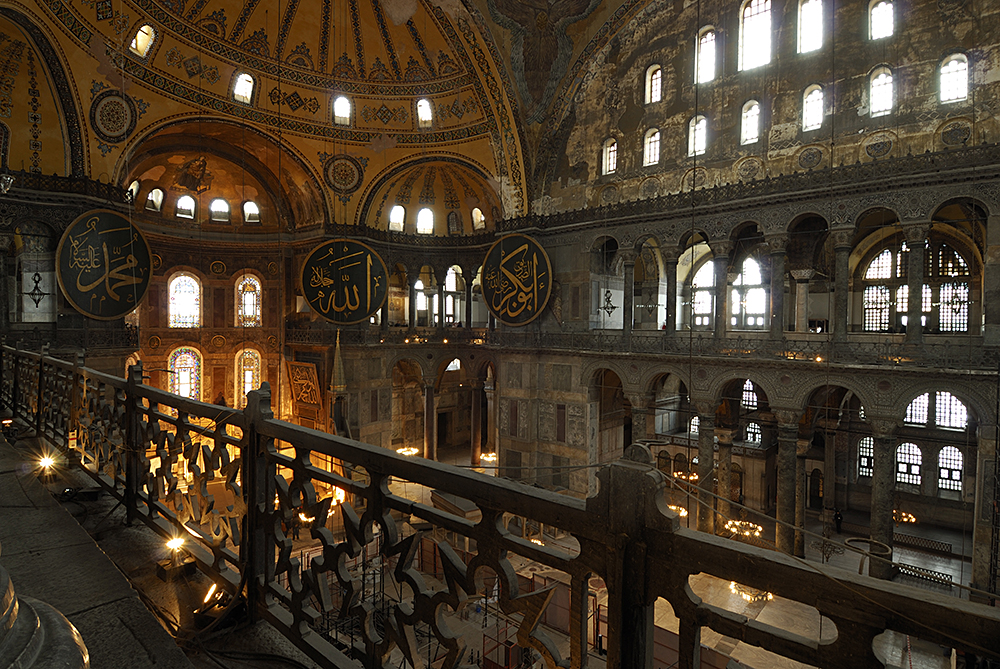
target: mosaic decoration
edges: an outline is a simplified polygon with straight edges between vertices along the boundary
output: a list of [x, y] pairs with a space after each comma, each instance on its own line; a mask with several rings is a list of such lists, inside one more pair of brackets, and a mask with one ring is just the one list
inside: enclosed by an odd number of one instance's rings
[[376, 110], [366, 104], [362, 109], [361, 114], [363, 120], [367, 123], [377, 120], [381, 122], [385, 125], [390, 122], [399, 123], [406, 123], [409, 117], [406, 107], [390, 108], [384, 104]]
[[[221, 8], [214, 11], [206, 17], [198, 21], [197, 25], [208, 32], [223, 37], [225, 36], [227, 19], [224, 9]], [[204, 5], [204, 0], [200, 0]]]
[[227, 341], [224, 335], [216, 335], [212, 337], [211, 343], [214, 347], [218, 349], [222, 349], [226, 345]]
[[209, 0], [196, 0], [189, 11], [186, 18], [187, 21], [192, 21], [198, 16], [205, 6]]
[[512, 234], [497, 240], [490, 248], [485, 257], [482, 268], [482, 290], [485, 303], [492, 314], [504, 324], [512, 326], [523, 326], [535, 320], [544, 310], [552, 291], [552, 270], [547, 254], [537, 241], [524, 235]]
[[865, 154], [874, 159], [885, 157], [892, 151], [893, 145], [893, 141], [891, 137], [887, 136], [880, 136], [872, 139], [864, 146]]
[[212, 84], [218, 83], [220, 76], [217, 66], [205, 66], [197, 55], [186, 58], [177, 47], [172, 47], [166, 54], [166, 62], [168, 66], [183, 68], [189, 79], [198, 76]]
[[426, 81], [432, 78], [432, 72], [430, 72], [411, 56], [410, 56], [408, 60], [404, 77], [404, 80], [409, 82], [420, 81]]
[[358, 75], [361, 79], [365, 79], [365, 66], [364, 43], [362, 36], [360, 18], [359, 13], [358, 0], [350, 0], [349, 3], [351, 18], [352, 30], [355, 47], [355, 52], [357, 63], [357, 71]]
[[335, 64], [332, 71], [332, 75], [337, 78], [344, 79], [353, 79], [357, 78], [357, 74], [351, 61], [345, 51]]
[[270, 57], [270, 52], [267, 35], [262, 27], [250, 35], [247, 39], [240, 43], [240, 47], [256, 55], [266, 58]]
[[240, 392], [238, 392], [237, 403], [238, 408], [243, 408], [246, 406], [248, 393], [259, 388], [261, 383], [261, 368], [262, 366], [260, 354], [251, 349], [244, 349], [238, 359], [238, 369], [239, 375], [238, 380]]
[[326, 183], [338, 196], [342, 203], [346, 204], [354, 192], [358, 190], [363, 181], [364, 171], [367, 164], [367, 158], [358, 158], [345, 154], [331, 155], [320, 152], [320, 159], [324, 161], [323, 173]]
[[269, 99], [273, 105], [287, 105], [293, 112], [303, 108], [308, 112], [315, 114], [320, 108], [320, 103], [316, 97], [304, 98], [296, 91], [289, 94], [281, 91], [276, 87], [269, 92]]
[[106, 210], [95, 210], [79, 217], [68, 227], [59, 244], [56, 254], [56, 274], [58, 283], [67, 301], [81, 314], [99, 320], [113, 320], [123, 317], [135, 309], [148, 291], [151, 275], [151, 253], [145, 237], [129, 220], [114, 212]]
[[160, 337], [154, 335], [149, 338], [147, 342], [147, 347], [151, 350], [156, 350], [161, 345], [161, 341]]
[[418, 202], [421, 204], [434, 205], [436, 202], [436, 194], [434, 186], [437, 172], [437, 167], [432, 165], [426, 171], [424, 178], [423, 186], [420, 193]]
[[24, 52], [27, 46], [24, 42], [18, 40], [10, 43], [0, 53], [0, 93], [0, 117], [11, 118], [13, 106], [12, 94], [15, 89], [15, 78], [19, 72]]
[[235, 43], [241, 36], [251, 15], [256, 8], [260, 0], [247, 0], [235, 24], [232, 32], [229, 37], [230, 41]]
[[95, 97], [91, 105], [89, 118], [91, 126], [97, 136], [106, 143], [118, 143], [125, 139], [134, 131], [138, 118], [138, 111], [135, 104], [131, 98], [114, 89], [109, 89], [102, 92]]
[[806, 169], [810, 169], [815, 167], [820, 164], [823, 156], [821, 149], [810, 147], [805, 149], [799, 154], [798, 161], [799, 166]]
[[224, 262], [219, 260], [211, 262], [210, 269], [213, 274], [220, 275], [225, 274], [227, 268]]
[[285, 61], [290, 64], [307, 69], [313, 69], [313, 63], [310, 50], [304, 41], [292, 49]]
[[461, 71], [455, 63], [451, 56], [441, 50], [438, 55], [438, 71], [441, 76], [446, 76], [460, 73]]
[[334, 239], [322, 243], [309, 254], [302, 266], [301, 283], [304, 297], [316, 313], [332, 322], [345, 325], [364, 322], [379, 311], [387, 298], [388, 290], [388, 275], [385, 264], [377, 252], [361, 242], [348, 239]]
[[737, 175], [742, 180], [751, 180], [756, 178], [763, 172], [763, 162], [759, 159], [755, 158], [751, 158], [741, 162], [737, 168]]
[[957, 121], [948, 124], [941, 133], [943, 143], [948, 146], [956, 146], [964, 144], [971, 136], [972, 129], [969, 123], [962, 121]]
[[44, 4], [69, 31], [72, 34], [83, 43], [89, 45], [92, 34], [76, 17], [60, 0], [43, 0]]
[[152, 266], [154, 270], [158, 270], [162, 264], [162, 258], [157, 254], [153, 254], [152, 259]]
[[399, 63], [383, 11], [381, 0], [371, 0], [374, 13], [385, 48], [385, 51], [390, 60], [390, 64], [396, 80], [403, 79]]
[[299, 2], [299, 0], [288, 0], [285, 6], [285, 10], [277, 39], [275, 53], [275, 58], [280, 58], [284, 50], [292, 22], [295, 16]]
[[202, 373], [201, 356], [197, 350], [187, 347], [181, 347], [172, 352], [168, 359], [170, 393], [197, 400], [201, 399]]
[[29, 88], [28, 92], [30, 96], [29, 103], [30, 112], [28, 117], [31, 122], [29, 146], [31, 152], [29, 172], [40, 173], [40, 153], [42, 149], [39, 124], [41, 120], [37, 74], [34, 51], [29, 49], [27, 61], [29, 78]]
[[262, 287], [257, 278], [251, 275], [245, 275], [239, 282], [236, 289], [237, 295], [237, 322], [239, 327], [258, 327], [262, 326], [261, 301]]

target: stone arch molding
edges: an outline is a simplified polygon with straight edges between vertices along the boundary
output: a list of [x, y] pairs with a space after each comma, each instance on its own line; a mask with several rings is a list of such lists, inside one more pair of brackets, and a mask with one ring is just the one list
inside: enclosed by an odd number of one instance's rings
[[638, 379], [633, 379], [623, 367], [622, 362], [617, 360], [595, 360], [585, 363], [581, 370], [580, 383], [581, 387], [589, 389], [594, 373], [601, 369], [607, 369], [614, 372], [618, 376], [622, 383], [623, 394], [638, 393], [642, 391], [638, 386]]
[[776, 399], [785, 399], [785, 394], [780, 392], [778, 384], [774, 376], [774, 372], [769, 370], [765, 372], [737, 370], [720, 370], [711, 381], [706, 390], [698, 394], [702, 398], [707, 397], [718, 404], [722, 398], [721, 391], [725, 385], [735, 380], [744, 379], [749, 379], [754, 385], [762, 390], [766, 396], [770, 406], [774, 406]]
[[425, 378], [430, 377], [435, 377], [437, 368], [440, 361], [435, 359], [427, 360], [425, 356], [414, 355], [414, 352], [398, 352], [388, 359], [386, 369], [388, 374], [400, 362], [404, 360], [414, 362], [418, 365], [421, 371], [421, 376]]
[[951, 393], [964, 403], [969, 411], [974, 415], [979, 423], [991, 423], [992, 412], [989, 407], [995, 407], [996, 397], [992, 384], [986, 385], [971, 384], [959, 380], [949, 382], [937, 379], [921, 381], [905, 385], [897, 390], [888, 404], [890, 415], [898, 419], [900, 425], [905, 417], [906, 409], [915, 398], [925, 393], [933, 393], [937, 391], [947, 391]]
[[664, 364], [649, 367], [641, 376], [638, 385], [642, 392], [649, 393], [653, 391], [652, 385], [655, 379], [662, 376], [677, 376], [685, 386], [690, 394], [691, 390], [690, 378], [680, 367], [668, 364]]
[[793, 406], [797, 406], [799, 411], [804, 412], [813, 393], [822, 387], [827, 386], [841, 387], [850, 392], [860, 400], [862, 406], [869, 410], [879, 409], [882, 405], [875, 401], [874, 384], [872, 379], [865, 378], [859, 381], [857, 378], [838, 375], [832, 375], [824, 378], [820, 384], [815, 378], [811, 378], [806, 382], [795, 384]]

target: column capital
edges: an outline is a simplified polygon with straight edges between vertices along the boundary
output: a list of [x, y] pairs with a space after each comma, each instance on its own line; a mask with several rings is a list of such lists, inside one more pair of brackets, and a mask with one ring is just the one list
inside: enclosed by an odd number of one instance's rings
[[786, 233], [777, 233], [765, 235], [765, 241], [768, 245], [770, 254], [783, 254], [786, 250], [790, 236]]
[[720, 446], [732, 446], [733, 440], [736, 432], [737, 431], [731, 428], [724, 428], [716, 427], [714, 433], [715, 437], [717, 437]]
[[804, 283], [809, 282], [816, 273], [816, 269], [796, 269], [790, 270], [790, 273], [795, 280], [800, 283]]
[[792, 409], [782, 409], [772, 408], [772, 411], [777, 421], [780, 428], [788, 429], [794, 427], [797, 431], [801, 415], [799, 411]]
[[407, 281], [408, 285], [411, 289], [414, 288], [417, 282], [420, 281], [420, 276], [419, 271], [415, 272], [408, 272], [407, 277]]
[[728, 257], [732, 247], [732, 242], [728, 239], [724, 239], [722, 240], [709, 240], [707, 243], [713, 254], [717, 257]]
[[717, 404], [716, 402], [709, 400], [698, 400], [692, 402], [692, 406], [696, 411], [698, 416], [703, 419], [710, 416], [714, 423]]
[[632, 406], [633, 410], [638, 409], [642, 409], [644, 410], [648, 408], [651, 397], [649, 393], [628, 393], [626, 396]]
[[996, 424], [990, 423], [980, 423], [977, 427], [977, 441], [987, 440], [992, 441], [996, 439]]
[[807, 453], [811, 445], [811, 439], [803, 439], [799, 438], [796, 443], [796, 453], [798, 457], [804, 457]]
[[930, 229], [930, 221], [914, 221], [912, 222], [907, 222], [902, 225], [902, 229], [907, 245], [911, 247], [922, 246], [925, 242]]
[[674, 246], [668, 246], [670, 247], [661, 248], [660, 253], [662, 258], [665, 263], [674, 263], [678, 262], [680, 256], [683, 252], [682, 250]]
[[634, 250], [630, 249], [626, 249], [618, 251], [623, 264], [628, 265], [634, 266], [638, 258], [638, 254]]
[[867, 416], [865, 419], [866, 424], [871, 428], [873, 437], [878, 438], [891, 438], [898, 426], [898, 419], [878, 416]]
[[852, 242], [853, 242], [854, 233], [853, 228], [849, 230], [835, 230], [830, 232], [830, 236], [833, 241], [834, 250], [850, 250], [853, 246]]
[[421, 378], [422, 386], [425, 390], [434, 388], [437, 382], [437, 376], [424, 376]]

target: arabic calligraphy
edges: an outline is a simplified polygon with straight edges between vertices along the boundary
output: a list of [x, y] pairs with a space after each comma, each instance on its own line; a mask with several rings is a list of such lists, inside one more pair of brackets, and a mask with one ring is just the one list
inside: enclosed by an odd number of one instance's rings
[[551, 291], [551, 265], [543, 248], [533, 239], [523, 235], [509, 235], [496, 242], [489, 250], [483, 265], [483, 295], [489, 309], [501, 322], [510, 325], [525, 325], [539, 316], [546, 305]]
[[151, 253], [145, 238], [129, 221], [113, 211], [99, 210], [84, 214], [70, 225], [60, 242], [57, 252], [57, 280], [66, 298], [81, 313], [95, 319], [108, 320], [122, 317], [132, 311], [144, 296], [149, 286], [151, 271]]
[[302, 275], [303, 292], [311, 307], [327, 320], [342, 324], [360, 323], [368, 319], [381, 308], [387, 297], [387, 271], [383, 261], [375, 251], [363, 243], [346, 239], [335, 239], [324, 243], [314, 249], [303, 264]]

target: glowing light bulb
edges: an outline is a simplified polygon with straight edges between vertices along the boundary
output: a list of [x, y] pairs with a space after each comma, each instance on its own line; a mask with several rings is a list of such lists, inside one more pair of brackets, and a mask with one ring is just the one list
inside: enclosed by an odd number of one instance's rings
[[49, 456], [45, 456], [40, 459], [40, 464], [43, 469], [47, 469], [51, 468], [54, 464], [54, 459]]
[[184, 542], [184, 537], [176, 537], [171, 539], [166, 542], [166, 546], [170, 549], [174, 551], [178, 551], [182, 546]]

